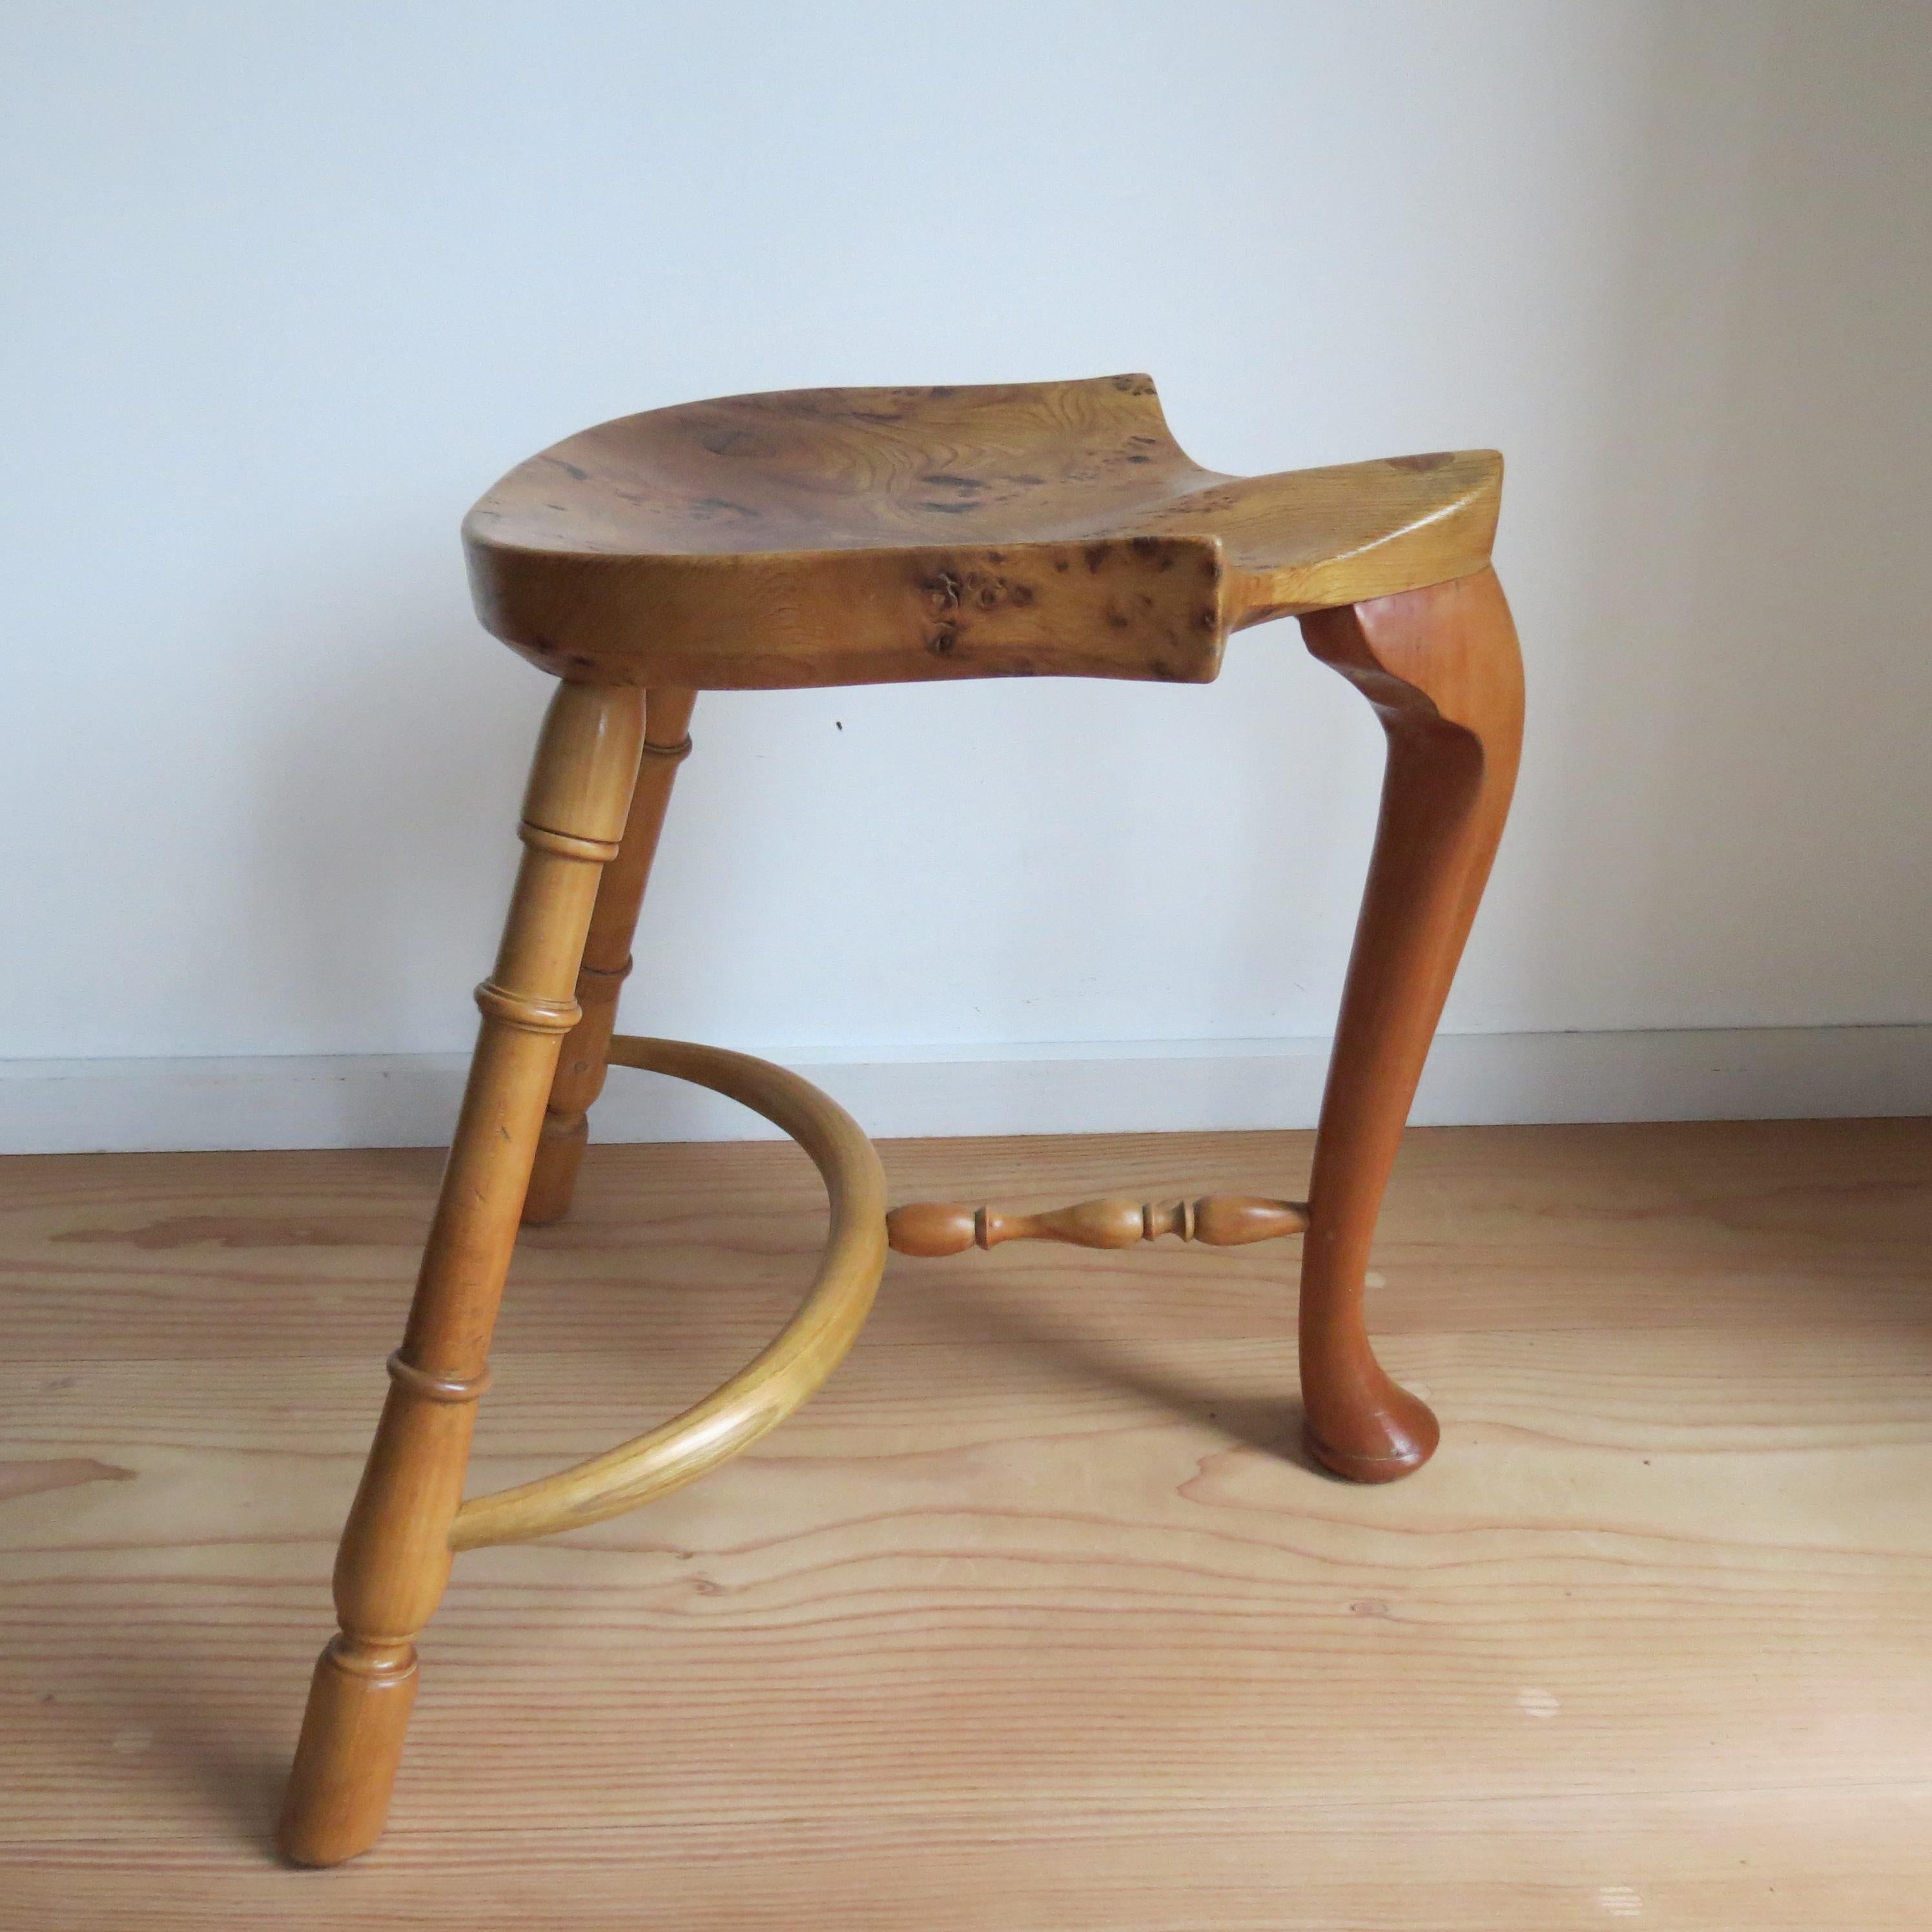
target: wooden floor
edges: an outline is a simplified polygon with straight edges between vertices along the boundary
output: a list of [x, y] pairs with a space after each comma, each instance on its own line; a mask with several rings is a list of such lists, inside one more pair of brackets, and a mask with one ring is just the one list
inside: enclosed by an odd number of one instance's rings
[[[741, 1462], [638, 1516], [544, 1544], [466, 1556], [424, 1648], [424, 1688], [388, 1838], [362, 1863], [324, 1874], [280, 1868], [267, 1840], [313, 1653], [327, 1630], [330, 1554], [380, 1395], [439, 1162], [416, 1151], [23, 1160], [0, 1164], [0, 1924], [11, 1928], [679, 1928], [679, 1932], [1084, 1932], [1094, 1928], [1500, 1932], [1617, 1924], [1866, 1932], [1932, 1925], [1932, 1122], [1430, 1131], [1411, 1136], [1378, 1248], [1373, 1317], [1390, 1367], [1436, 1402], [1446, 1426], [1436, 1462], [1405, 1484], [1363, 1490], [1318, 1475], [1296, 1451], [1288, 1244], [1098, 1254], [1030, 1246], [892, 1267], [872, 1324], [821, 1398]], [[518, 1480], [606, 1444], [704, 1390], [761, 1345], [806, 1280], [823, 1220], [815, 1178], [790, 1148], [755, 1145], [595, 1150], [576, 1219], [525, 1240], [498, 1340], [473, 1487]], [[1040, 1204], [1109, 1190], [1300, 1190], [1305, 1136], [902, 1144], [884, 1150], [896, 1192]]]

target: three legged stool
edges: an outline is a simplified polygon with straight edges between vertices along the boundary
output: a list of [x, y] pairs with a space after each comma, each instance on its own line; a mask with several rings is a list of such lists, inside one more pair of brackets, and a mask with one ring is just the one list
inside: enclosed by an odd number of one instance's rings
[[[826, 1379], [862, 1324], [891, 1246], [932, 1255], [1028, 1236], [1112, 1247], [1164, 1234], [1220, 1244], [1301, 1233], [1300, 1373], [1310, 1446], [1329, 1468], [1358, 1481], [1389, 1480], [1420, 1466], [1437, 1443], [1435, 1418], [1378, 1366], [1364, 1327], [1363, 1292], [1372, 1234], [1411, 1100], [1504, 824], [1518, 761], [1522, 688], [1514, 626], [1489, 562], [1502, 466], [1492, 452], [1434, 454], [1246, 479], [1201, 470], [1172, 441], [1150, 380], [1139, 375], [1037, 386], [793, 392], [694, 404], [616, 421], [569, 439], [512, 471], [470, 512], [464, 532], [477, 609], [490, 631], [560, 680], [539, 737], [519, 833], [525, 848], [495, 969], [477, 991], [482, 1028], [406, 1330], [334, 1574], [340, 1628], [316, 1666], [280, 1828], [291, 1859], [328, 1865], [367, 1850], [381, 1833], [417, 1682], [416, 1639], [440, 1602], [454, 1552], [584, 1525], [632, 1509], [713, 1468], [782, 1420]], [[1033, 1217], [930, 1202], [889, 1210], [872, 1146], [842, 1108], [791, 1073], [742, 1054], [613, 1032], [631, 940], [697, 692], [1024, 675], [1210, 681], [1230, 631], [1292, 614], [1314, 655], [1350, 680], [1378, 712], [1389, 743], [1380, 821], [1342, 1003], [1306, 1203], [1225, 1196], [1169, 1204], [1098, 1201]], [[802, 1144], [827, 1184], [830, 1227], [815, 1282], [789, 1326], [736, 1378], [670, 1422], [559, 1474], [464, 1502], [465, 1466], [492, 1328], [518, 1222], [550, 1222], [568, 1208], [591, 1106], [612, 1062], [694, 1080], [758, 1109]]]

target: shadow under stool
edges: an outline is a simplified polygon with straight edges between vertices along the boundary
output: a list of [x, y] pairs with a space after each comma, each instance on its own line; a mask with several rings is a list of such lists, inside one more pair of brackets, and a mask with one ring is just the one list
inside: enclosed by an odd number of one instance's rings
[[[1504, 824], [1516, 768], [1523, 706], [1517, 640], [1490, 560], [1502, 470], [1493, 452], [1444, 453], [1249, 478], [1201, 470], [1173, 442], [1148, 377], [1030, 385], [789, 392], [702, 402], [620, 419], [568, 439], [513, 470], [472, 509], [464, 530], [477, 610], [491, 632], [560, 680], [541, 730], [519, 830], [524, 850], [495, 968], [477, 991], [482, 1026], [410, 1313], [334, 1575], [340, 1630], [317, 1663], [280, 1826], [283, 1850], [301, 1864], [333, 1864], [370, 1848], [382, 1832], [417, 1682], [416, 1640], [439, 1604], [455, 1552], [588, 1524], [634, 1508], [715, 1467], [782, 1420], [825, 1380], [863, 1324], [889, 1250], [935, 1256], [1021, 1238], [1115, 1247], [1169, 1234], [1218, 1244], [1300, 1234], [1300, 1361], [1309, 1447], [1328, 1468], [1356, 1481], [1387, 1481], [1420, 1466], [1437, 1444], [1436, 1418], [1377, 1364], [1364, 1324], [1363, 1289], [1374, 1226], [1414, 1089]], [[791, 1072], [743, 1054], [613, 1031], [632, 934], [698, 692], [1046, 674], [1202, 683], [1216, 676], [1228, 632], [1292, 614], [1312, 653], [1360, 689], [1384, 723], [1388, 752], [1378, 831], [1346, 982], [1305, 1203], [1223, 1195], [1168, 1204], [1105, 1199], [1036, 1216], [928, 1202], [891, 1210], [873, 1147], [843, 1109]], [[656, 1430], [553, 1476], [465, 1502], [461, 1491], [490, 1334], [518, 1222], [550, 1222], [568, 1209], [592, 1106], [613, 1063], [694, 1080], [754, 1108], [799, 1141], [826, 1180], [831, 1224], [814, 1284], [792, 1321], [760, 1357], [712, 1395]]]

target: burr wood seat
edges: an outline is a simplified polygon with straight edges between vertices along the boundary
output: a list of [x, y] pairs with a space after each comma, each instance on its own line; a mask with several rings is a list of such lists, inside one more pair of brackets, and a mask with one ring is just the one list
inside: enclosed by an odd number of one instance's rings
[[730, 398], [622, 418], [568, 438], [509, 472], [472, 508], [464, 526], [472, 583], [484, 621], [502, 639], [558, 676], [601, 681], [740, 688], [1050, 674], [1202, 682], [1216, 676], [1227, 633], [1268, 618], [1385, 596], [1482, 568], [1496, 524], [1502, 463], [1492, 452], [1433, 454], [1246, 478], [1201, 469], [1174, 443], [1148, 377], [1132, 374], [1082, 382], [966, 388], [828, 389]]
[[[584, 431], [512, 471], [472, 511], [464, 530], [478, 611], [495, 634], [560, 679], [539, 736], [518, 834], [525, 848], [495, 967], [476, 992], [482, 1023], [412, 1307], [334, 1572], [340, 1630], [317, 1663], [282, 1821], [282, 1846], [298, 1863], [331, 1864], [367, 1850], [380, 1834], [418, 1679], [416, 1642], [439, 1602], [454, 1552], [595, 1522], [695, 1479], [780, 1422], [831, 1373], [865, 1322], [888, 1251], [937, 1258], [1028, 1239], [1119, 1249], [1175, 1238], [1222, 1246], [1298, 1236], [1303, 1431], [1316, 1458], [1340, 1476], [1384, 1482], [1419, 1468], [1437, 1446], [1435, 1417], [1377, 1364], [1364, 1324], [1364, 1289], [1376, 1220], [1413, 1093], [1506, 818], [1520, 748], [1522, 689], [1514, 626], [1488, 560], [1502, 468], [1491, 452], [1425, 456], [1245, 479], [1199, 469], [1172, 441], [1146, 377], [1028, 386], [790, 392], [663, 409]], [[1107, 1198], [1031, 1213], [941, 1202], [887, 1206], [882, 1168], [859, 1124], [793, 1072], [722, 1049], [614, 1034], [632, 938], [698, 691], [1031, 674], [1210, 681], [1232, 630], [1294, 614], [1310, 650], [1364, 693], [1384, 724], [1388, 752], [1381, 813], [1304, 1200], [1234, 1193], [1166, 1202]], [[490, 1339], [518, 1227], [567, 1211], [594, 1102], [612, 1065], [656, 1070], [732, 1094], [794, 1136], [825, 1178], [830, 1226], [817, 1274], [793, 1320], [745, 1370], [680, 1416], [554, 1474], [482, 1498], [461, 1494]]]

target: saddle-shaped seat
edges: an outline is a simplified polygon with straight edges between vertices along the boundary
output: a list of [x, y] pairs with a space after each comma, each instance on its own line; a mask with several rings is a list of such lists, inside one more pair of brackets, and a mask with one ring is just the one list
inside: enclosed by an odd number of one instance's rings
[[1200, 468], [1174, 442], [1150, 377], [1136, 374], [1073, 382], [992, 386], [802, 390], [725, 398], [626, 416], [571, 436], [512, 470], [471, 509], [464, 532], [478, 609], [493, 632], [545, 669], [574, 682], [758, 688], [1041, 674], [1202, 682], [1216, 676], [1228, 632], [1272, 617], [1359, 602], [1474, 573], [1486, 564], [1498, 511], [1502, 460], [1492, 451], [1430, 454], [1244, 478]]

